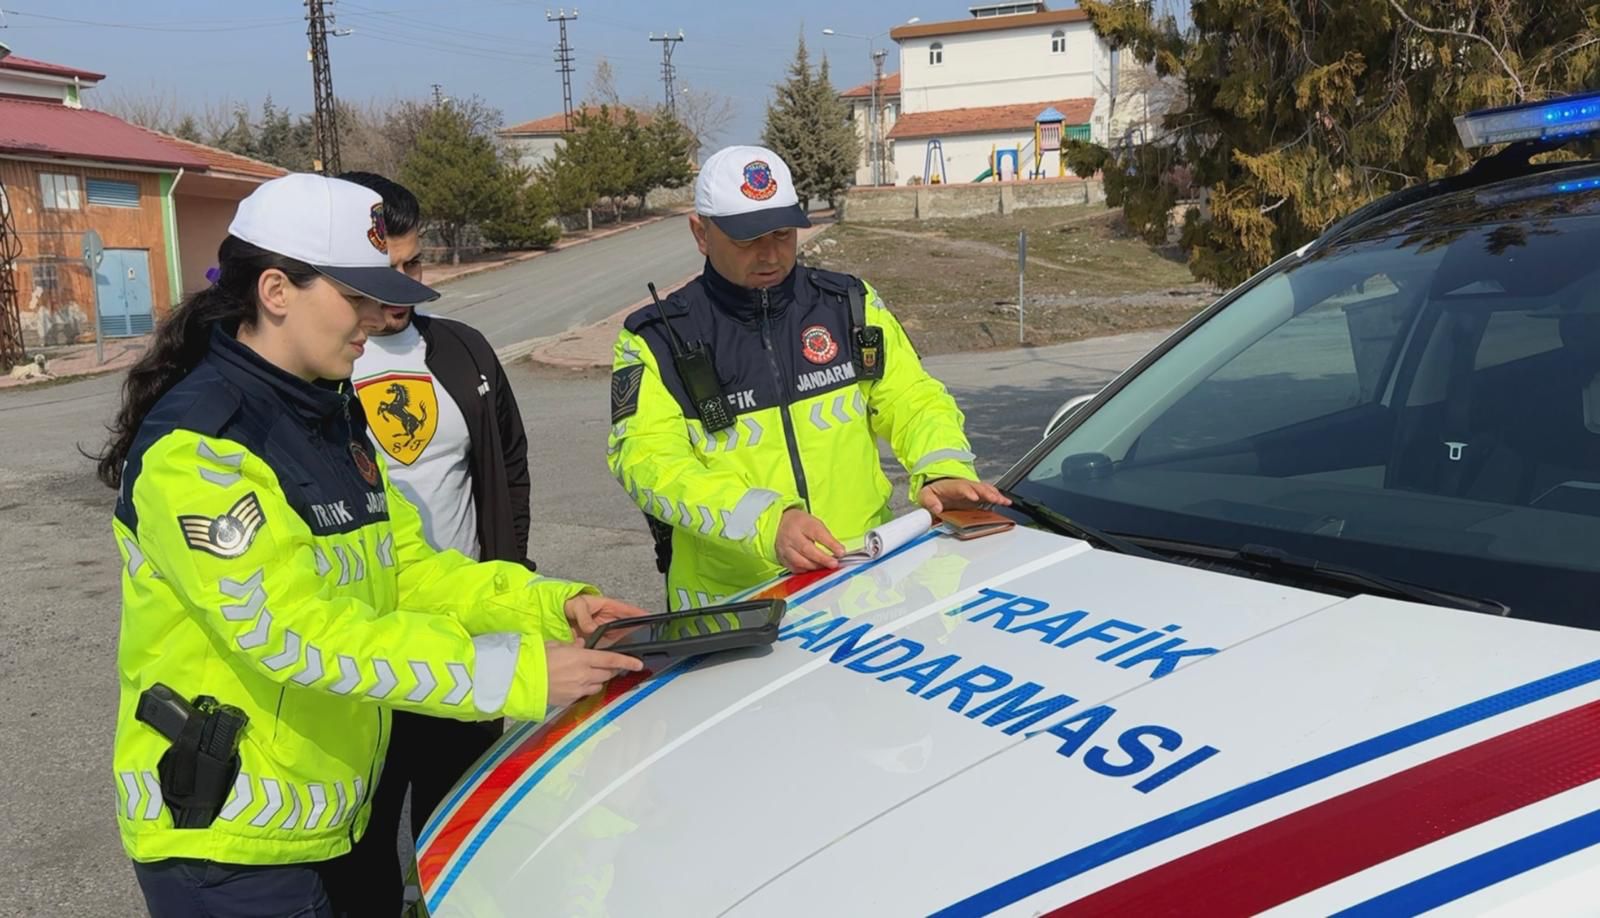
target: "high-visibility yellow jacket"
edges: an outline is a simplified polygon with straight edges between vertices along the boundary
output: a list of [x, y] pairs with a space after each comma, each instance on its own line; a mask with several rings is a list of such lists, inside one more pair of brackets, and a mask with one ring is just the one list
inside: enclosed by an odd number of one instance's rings
[[[881, 469], [878, 441], [883, 439], [909, 474], [912, 499], [928, 481], [941, 478], [977, 479], [961, 412], [943, 385], [927, 374], [902, 328], [871, 287], [854, 277], [797, 266], [781, 284], [760, 291], [736, 287], [707, 265], [700, 277], [662, 302], [666, 317], [652, 304], [628, 317], [615, 345], [608, 459], [613, 474], [645, 513], [672, 526], [668, 595], [673, 608], [702, 607], [781, 573], [774, 545], [780, 517], [789, 508], [807, 508], [841, 541], [856, 538], [890, 518], [891, 484]], [[673, 333], [684, 350], [702, 342], [711, 355], [723, 396], [737, 418], [732, 427], [709, 434], [674, 360]], [[853, 286], [863, 300], [865, 326], [881, 330], [881, 378], [870, 380], [857, 360], [850, 297]]]
[[[161, 400], [145, 421], [126, 468], [113, 527], [122, 560], [123, 607], [118, 655], [120, 699], [113, 757], [121, 835], [127, 854], [139, 862], [183, 856], [243, 864], [299, 863], [327, 859], [346, 852], [363, 831], [388, 742], [391, 707], [470, 721], [499, 716], [540, 720], [546, 709], [545, 639], [571, 640], [565, 600], [593, 588], [537, 576], [511, 562], [477, 563], [454, 551], [434, 552], [424, 540], [417, 512], [390, 484], [368, 443], [360, 406], [342, 386], [308, 385], [278, 370], [220, 332], [204, 362]], [[141, 692], [160, 681], [188, 700], [203, 694], [242, 709], [249, 719], [240, 746], [241, 765], [231, 794], [211, 827], [176, 829], [160, 795], [158, 764], [169, 740], [133, 716]]]

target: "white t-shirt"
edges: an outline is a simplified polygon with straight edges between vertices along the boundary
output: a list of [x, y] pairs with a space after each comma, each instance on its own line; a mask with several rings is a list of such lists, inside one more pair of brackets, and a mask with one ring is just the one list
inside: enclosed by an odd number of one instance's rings
[[437, 550], [455, 549], [476, 561], [479, 555], [476, 512], [472, 494], [469, 463], [470, 441], [463, 414], [443, 386], [435, 381], [425, 362], [425, 342], [414, 325], [395, 335], [370, 338], [353, 371], [352, 380], [363, 405], [374, 445], [386, 455], [390, 476], [398, 489], [419, 510], [426, 540]]

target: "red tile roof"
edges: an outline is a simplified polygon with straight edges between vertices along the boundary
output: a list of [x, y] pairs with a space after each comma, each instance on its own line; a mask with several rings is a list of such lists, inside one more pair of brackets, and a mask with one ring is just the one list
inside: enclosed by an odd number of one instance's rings
[[0, 60], [0, 70], [12, 70], [66, 77], [76, 77], [82, 80], [97, 82], [104, 79], [105, 75], [75, 68], [11, 55]]
[[68, 158], [131, 164], [205, 169], [209, 163], [195, 153], [165, 141], [159, 136], [105, 113], [69, 107], [58, 102], [0, 98], [0, 152], [32, 156]]
[[[521, 134], [560, 134], [565, 132], [565, 121], [563, 113], [557, 113], [546, 117], [525, 122], [500, 130], [500, 135]], [[582, 114], [598, 117], [601, 107], [597, 105], [585, 105], [573, 110], [574, 121]], [[623, 121], [628, 108], [624, 106], [609, 108], [613, 122], [619, 124]], [[649, 112], [635, 112], [642, 124], [650, 119]]]
[[[886, 97], [899, 95], [901, 90], [901, 77], [899, 73], [884, 76], [879, 91], [881, 96]], [[869, 81], [840, 93], [840, 98], [864, 98], [871, 99], [872, 81]]]
[[1032, 131], [1037, 116], [1047, 108], [1054, 107], [1065, 116], [1065, 125], [1076, 125], [1089, 123], [1095, 102], [1089, 97], [1048, 102], [1039, 102], [975, 108], [961, 108], [902, 114], [888, 135], [889, 139], [931, 137], [1024, 130]]
[[1087, 21], [1089, 17], [1083, 10], [1074, 8], [1040, 13], [1004, 15], [971, 18], [967, 19], [899, 26], [891, 30], [890, 38], [896, 42], [911, 38], [938, 37], [975, 32], [994, 31]]
[[287, 175], [289, 171], [269, 163], [148, 129], [142, 129], [158, 137], [162, 142], [194, 155], [206, 162], [207, 172], [227, 172], [265, 180]]

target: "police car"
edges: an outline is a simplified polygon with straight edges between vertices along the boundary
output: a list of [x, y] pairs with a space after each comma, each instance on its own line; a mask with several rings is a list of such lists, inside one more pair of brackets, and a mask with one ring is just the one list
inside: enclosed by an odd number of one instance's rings
[[1225, 296], [1058, 424], [1001, 482], [1023, 526], [967, 541], [936, 527], [884, 558], [765, 585], [756, 594], [788, 601], [781, 632], [770, 648], [686, 658], [506, 736], [433, 815], [418, 849], [424, 910], [434, 915], [798, 915], [1554, 914], [1593, 910], [1600, 902], [1600, 633], [1600, 433], [1600, 164], [1530, 164], [1530, 155], [1600, 127], [1600, 95], [1465, 115], [1456, 124], [1468, 146], [1511, 143], [1464, 174], [1398, 193], [1361, 210]]

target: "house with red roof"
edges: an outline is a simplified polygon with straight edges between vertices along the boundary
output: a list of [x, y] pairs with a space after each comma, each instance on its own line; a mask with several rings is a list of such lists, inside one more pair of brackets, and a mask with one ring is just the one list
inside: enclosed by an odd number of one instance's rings
[[[1105, 144], [1121, 135], [1133, 114], [1128, 102], [1131, 72], [1141, 69], [1131, 56], [1117, 53], [1095, 34], [1086, 12], [1076, 8], [1051, 10], [1043, 0], [994, 0], [969, 7], [965, 18], [923, 23], [915, 21], [892, 28], [888, 36], [899, 46], [899, 69], [878, 88], [884, 165], [879, 166], [885, 184], [964, 183], [1001, 177], [1023, 179], [1064, 175], [1058, 147], [1073, 137]], [[859, 105], [872, 97], [870, 82], [840, 94], [854, 106], [864, 142], [868, 115]], [[864, 157], [857, 184], [871, 183], [871, 162]], [[1015, 156], [995, 155], [1009, 149]]]
[[893, 129], [901, 109], [900, 89], [902, 80], [898, 73], [884, 75], [876, 87], [869, 81], [841, 92], [839, 97], [849, 107], [851, 119], [861, 143], [861, 150], [855, 177], [855, 185], [874, 185], [872, 138], [872, 121], [875, 111], [877, 120], [878, 166], [878, 184], [894, 184], [893, 153], [893, 141], [888, 139], [889, 132]]
[[[12, 265], [24, 342], [29, 348], [94, 340], [96, 294], [100, 332], [108, 338], [145, 334], [189, 292], [201, 288], [237, 204], [259, 183], [286, 173], [278, 167], [156, 132], [83, 106], [83, 96], [106, 77], [92, 71], [10, 55], [0, 57], [0, 199], [21, 242], [21, 257]], [[81, 256], [84, 234], [93, 229], [105, 248], [101, 264], [92, 277]]]
[[[567, 130], [567, 122], [564, 112], [550, 115], [516, 124], [500, 130], [496, 133], [515, 155], [517, 164], [532, 170], [551, 158]], [[631, 109], [626, 106], [605, 106], [613, 123], [623, 124], [628, 112], [632, 111], [642, 125], [650, 120], [650, 113]], [[573, 109], [573, 122], [584, 116], [599, 117], [602, 106], [593, 104], [585, 104]]]

